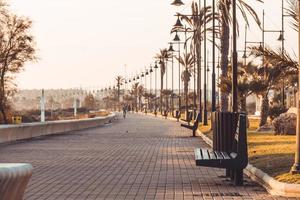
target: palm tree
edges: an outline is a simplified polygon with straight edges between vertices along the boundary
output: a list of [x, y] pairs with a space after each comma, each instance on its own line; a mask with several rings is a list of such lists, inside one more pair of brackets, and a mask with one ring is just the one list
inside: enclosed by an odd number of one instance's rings
[[298, 29], [299, 24], [298, 22], [299, 18], [298, 1], [296, 0], [288, 0], [289, 8], [287, 10], [287, 14], [292, 17], [292, 19], [291, 24], [293, 29], [298, 32], [299, 28]]
[[157, 59], [159, 59], [160, 68], [161, 76], [160, 75], [161, 80], [160, 97], [160, 111], [162, 111], [162, 92], [164, 88], [163, 79], [164, 81], [164, 76], [166, 72], [166, 67], [168, 59], [172, 57], [172, 54], [166, 49], [161, 49], [159, 53], [156, 56]]
[[138, 91], [139, 83], [134, 83], [132, 86], [132, 88], [130, 92], [131, 95], [134, 96], [134, 103], [136, 110], [137, 113], [138, 109]]
[[284, 53], [280, 48], [276, 51], [268, 47], [263, 48], [261, 47], [250, 47], [251, 53], [254, 57], [260, 57], [264, 56], [265, 63], [263, 63], [263, 67], [257, 69], [255, 73], [256, 73], [257, 77], [253, 82], [253, 86], [256, 86], [257, 90], [257, 94], [261, 95], [263, 99], [262, 100], [261, 116], [260, 127], [266, 124], [269, 113], [269, 90], [277, 90], [278, 84], [283, 79], [288, 79], [292, 80], [292, 77], [298, 74], [298, 63], [285, 51]]
[[[248, 96], [254, 93], [258, 93], [258, 90], [255, 85], [253, 85], [253, 81], [257, 78], [255, 74], [255, 73], [258, 68], [259, 67], [252, 62], [245, 63], [247, 64], [240, 62], [238, 62], [238, 84], [239, 98], [238, 96], [239, 102], [239, 111], [247, 113], [247, 109], [246, 104], [247, 106], [247, 102], [246, 100]], [[220, 77], [221, 81], [222, 82], [219, 84], [220, 90], [226, 93], [230, 93], [232, 89], [232, 77], [229, 73], [228, 77], [223, 80], [224, 77]], [[231, 70], [231, 65], [229, 65], [228, 69]]]
[[137, 89], [137, 93], [139, 102], [139, 107], [141, 111], [142, 105], [142, 98], [144, 94], [145, 90], [145, 88], [141, 85], [139, 85]]
[[[200, 9], [198, 4], [194, 1], [191, 6], [192, 14], [193, 15], [189, 16], [182, 14], [178, 14], [181, 18], [181, 19], [187, 23], [189, 27], [188, 29], [193, 30], [194, 34], [190, 38], [189, 36], [188, 40], [191, 39], [194, 41], [191, 43], [191, 47], [193, 45], [197, 59], [195, 59], [197, 64], [197, 85], [198, 91], [197, 91], [200, 98], [201, 100], [201, 69], [200, 71], [201, 65], [201, 43], [203, 39], [204, 32], [212, 30], [212, 28], [210, 27], [206, 27], [205, 24], [209, 24], [213, 19], [213, 14], [210, 6], [206, 7], [204, 7]], [[217, 19], [218, 17], [216, 13], [214, 13]], [[171, 31], [176, 31], [176, 27]], [[201, 102], [199, 102], [200, 104], [200, 108], [201, 106]]]
[[[203, 39], [203, 33], [212, 29], [213, 28], [209, 27], [205, 31], [204, 27], [205, 24], [209, 24], [212, 20], [213, 18], [213, 14], [210, 6], [199, 9], [198, 3], [194, 2], [193, 2], [191, 6], [192, 13], [191, 16], [189, 16], [182, 14], [178, 13], [182, 20], [186, 22], [191, 30], [195, 31], [194, 32], [193, 36], [187, 39], [189, 40], [190, 38], [193, 39], [193, 43], [192, 43], [195, 47], [196, 52], [197, 56], [197, 63], [198, 67], [200, 66], [201, 62], [201, 42]], [[172, 31], [172, 32], [177, 31], [175, 27]], [[217, 18], [217, 14], [215, 14], [216, 16]]]
[[195, 56], [193, 54], [189, 53], [185, 54], [182, 54], [184, 55], [176, 59], [178, 59], [180, 63], [180, 64], [184, 66], [184, 69], [181, 75], [181, 78], [184, 83], [184, 91], [186, 102], [186, 114], [188, 111], [188, 90], [189, 82], [190, 82], [193, 71], [193, 66], [195, 62]]
[[[220, 13], [220, 38], [221, 42], [220, 47], [221, 59], [220, 63], [222, 72], [221, 75], [223, 78], [224, 81], [228, 75], [228, 66], [229, 62], [228, 60], [230, 41], [230, 31], [231, 15], [230, 11], [232, 6], [232, 1], [230, 0], [218, 0], [218, 6]], [[255, 11], [250, 5], [246, 3], [246, 0], [238, 0], [238, 5], [237, 6], [242, 14], [243, 17], [247, 25], [249, 25], [249, 20], [248, 22], [247, 14], [250, 14], [254, 19], [257, 24], [260, 25], [260, 21], [258, 16]], [[222, 92], [221, 90], [221, 110], [223, 111], [227, 111], [228, 109], [228, 93]], [[254, 0], [258, 2], [264, 2], [261, 0]]]

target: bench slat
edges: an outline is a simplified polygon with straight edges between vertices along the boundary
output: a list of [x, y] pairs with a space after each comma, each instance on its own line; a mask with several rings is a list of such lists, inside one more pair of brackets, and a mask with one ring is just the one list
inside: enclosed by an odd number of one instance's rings
[[212, 150], [208, 150], [208, 152], [211, 160], [212, 159], [217, 159], [217, 158], [214, 151]]
[[201, 160], [202, 158], [201, 149], [197, 148], [196, 150], [195, 148], [195, 159], [197, 160]]
[[208, 152], [208, 150], [206, 149], [201, 149], [203, 159], [208, 160], [210, 159]]
[[225, 152], [220, 152], [224, 158], [225, 159], [231, 159], [231, 157]]
[[218, 151], [215, 151], [215, 156], [216, 154], [217, 159], [224, 159], [223, 155]]

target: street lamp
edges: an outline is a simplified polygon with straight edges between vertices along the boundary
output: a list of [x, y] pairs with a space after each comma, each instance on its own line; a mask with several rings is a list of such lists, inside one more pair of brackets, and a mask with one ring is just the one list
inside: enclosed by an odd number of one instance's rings
[[[265, 33], [278, 33], [280, 34], [278, 39], [276, 40], [281, 41], [282, 47], [282, 54], [284, 54], [284, 17], [288, 16], [290, 15], [284, 15], [283, 0], [282, 1], [282, 30], [266, 30], [265, 27], [265, 12], [263, 9], [263, 24], [262, 35], [262, 39], [263, 51], [265, 47]], [[284, 81], [283, 79], [282, 96], [282, 105], [285, 106], [285, 92], [284, 85]], [[265, 60], [263, 54], [263, 65]]]
[[215, 40], [216, 36], [215, 23], [215, 0], [212, 0], [212, 10], [213, 14], [212, 19], [213, 20], [212, 25], [213, 26], [212, 33], [213, 37], [212, 38], [212, 71], [212, 108], [212, 112], [215, 112], [216, 110], [216, 83], [215, 66], [215, 46], [216, 42]]
[[154, 65], [155, 75], [155, 110], [154, 113], [156, 117], [157, 115], [157, 70], [158, 68], [157, 61], [155, 61], [155, 67]]
[[168, 52], [171, 52], [172, 60], [171, 59], [172, 65], [172, 76], [171, 91], [171, 106], [172, 116], [174, 112], [174, 101], [173, 97], [174, 89], [174, 54], [175, 50], [173, 48], [173, 43], [171, 42], [169, 47]]
[[[291, 169], [291, 173], [294, 174], [299, 174], [300, 172], [300, 100], [299, 102], [300, 96], [300, 92], [298, 92], [297, 110], [297, 117], [296, 134], [296, 147], [295, 158], [295, 162]], [[300, 54], [300, 25], [299, 23], [298, 30], [298, 50], [299, 56]], [[300, 0], [298, 0], [298, 13], [300, 13]], [[298, 81], [298, 91], [300, 91], [300, 85]], [[300, 69], [299, 72], [298, 77], [300, 77]], [[299, 64], [300, 62], [300, 56], [299, 57]]]
[[[207, 100], [207, 73], [206, 75], [207, 67], [207, 57], [206, 53], [207, 45], [207, 33], [206, 24], [205, 22], [204, 25], [204, 90], [204, 112], [203, 125], [206, 126], [208, 125], [208, 121]], [[204, 8], [206, 8], [206, 0], [204, 0]], [[204, 21], [206, 22], [206, 15], [204, 15]]]
[[[180, 41], [180, 39], [178, 35], [178, 32], [184, 32], [185, 34], [185, 42], [184, 42], [186, 57], [187, 55], [187, 35], [188, 31], [190, 34], [190, 32], [195, 33], [195, 31], [190, 31], [185, 25], [184, 28], [180, 20], [179, 15], [177, 15], [177, 21], [175, 25], [174, 24], [174, 29], [176, 29], [175, 34], [176, 32], [175, 36], [174, 41]], [[186, 120], [188, 120], [188, 110], [189, 112], [188, 107], [188, 90], [187, 93], [185, 95], [185, 108], [186, 116]], [[185, 69], [187, 72], [187, 66], [186, 64], [186, 69]], [[189, 15], [184, 15], [187, 16]], [[179, 76], [180, 78], [180, 75]]]
[[[181, 65], [179, 59], [178, 62], [178, 72], [179, 70], [178, 77], [179, 75], [178, 80], [179, 80], [178, 83], [179, 84], [178, 87], [178, 99], [179, 111], [181, 111]], [[173, 41], [177, 42], [178, 46], [178, 56], [180, 59], [181, 55], [181, 44], [184, 44], [184, 42], [181, 42], [180, 38], [178, 34], [178, 31], [175, 31], [175, 36], [173, 40]], [[169, 50], [171, 50], [173, 49], [173, 47], [172, 45], [169, 49]], [[170, 48], [172, 47], [172, 49], [171, 49]]]
[[171, 4], [171, 5], [178, 6], [184, 5], [184, 3], [180, 0], [174, 0]]
[[232, 55], [232, 111], [236, 113], [238, 112], [238, 84], [237, 75], [238, 65], [237, 46], [237, 24], [236, 9], [237, 5], [236, 4], [236, 0], [233, 0], [232, 3], [233, 29], [233, 36]]

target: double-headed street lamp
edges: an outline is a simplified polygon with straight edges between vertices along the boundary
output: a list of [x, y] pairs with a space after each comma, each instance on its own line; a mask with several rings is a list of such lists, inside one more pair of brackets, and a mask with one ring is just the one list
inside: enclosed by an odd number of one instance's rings
[[[179, 111], [181, 111], [181, 65], [179, 59], [178, 60], [178, 73], [179, 71], [178, 76], [179, 76], [178, 79], [179, 79], [178, 86], [178, 97], [179, 103], [178, 101], [179, 107]], [[175, 42], [178, 44], [178, 58], [182, 57], [181, 56], [181, 44], [185, 44], [185, 42], [181, 42], [180, 38], [177, 31], [175, 31], [175, 36], [173, 40]], [[170, 45], [169, 50], [172, 50], [173, 48], [173, 46], [171, 46]]]

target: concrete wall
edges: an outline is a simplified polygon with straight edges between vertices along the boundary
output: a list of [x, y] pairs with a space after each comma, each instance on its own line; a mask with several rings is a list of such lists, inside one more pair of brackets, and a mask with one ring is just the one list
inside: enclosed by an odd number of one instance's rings
[[13, 142], [19, 140], [32, 138], [41, 136], [73, 131], [101, 126], [110, 121], [115, 117], [115, 114], [108, 115], [110, 116], [78, 120], [68, 120], [54, 121], [42, 123], [32, 123], [17, 125], [8, 125], [0, 126], [0, 144], [2, 143]]

